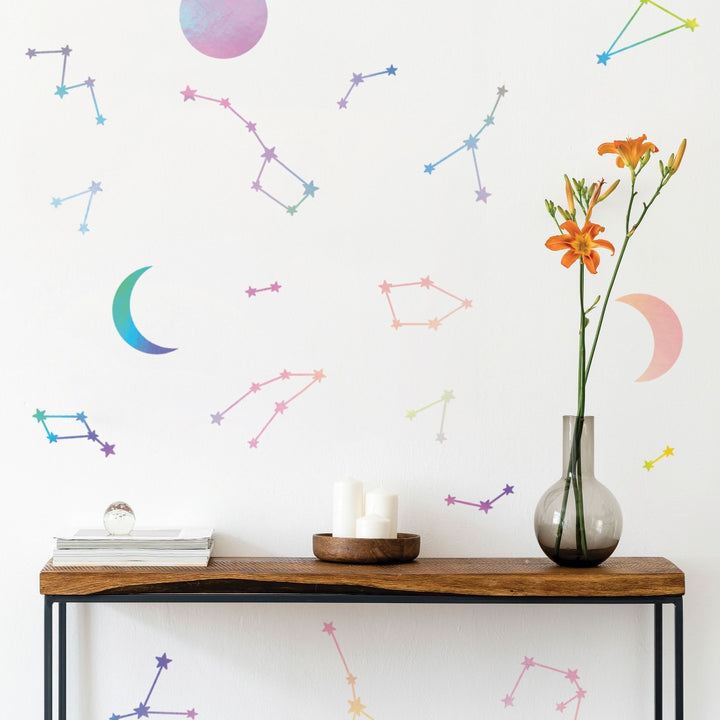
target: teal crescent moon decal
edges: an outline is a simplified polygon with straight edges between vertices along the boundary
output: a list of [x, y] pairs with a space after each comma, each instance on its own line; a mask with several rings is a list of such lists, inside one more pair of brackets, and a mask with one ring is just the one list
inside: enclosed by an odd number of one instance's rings
[[129, 275], [119, 286], [114, 297], [112, 309], [114, 324], [122, 339], [132, 347], [142, 352], [150, 354], [162, 354], [171, 352], [177, 349], [159, 346], [145, 338], [136, 327], [130, 312], [130, 299], [136, 283], [142, 274], [152, 267], [148, 266], [139, 269]]

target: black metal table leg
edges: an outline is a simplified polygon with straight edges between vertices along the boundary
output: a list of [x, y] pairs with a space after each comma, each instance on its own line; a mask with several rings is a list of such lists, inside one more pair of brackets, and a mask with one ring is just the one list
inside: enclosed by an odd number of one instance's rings
[[66, 720], [66, 713], [67, 709], [66, 700], [66, 691], [67, 687], [66, 678], [67, 657], [66, 628], [66, 602], [60, 601], [58, 604], [58, 716], [59, 720]]
[[675, 692], [676, 720], [683, 720], [684, 714], [683, 653], [683, 598], [680, 596], [674, 600], [675, 608], [675, 640], [674, 644], [675, 660]]
[[654, 678], [655, 700], [655, 720], [662, 720], [663, 716], [663, 603], [654, 603]]
[[45, 596], [44, 609], [44, 720], [52, 720], [53, 698], [53, 669], [52, 665], [53, 645], [53, 604], [52, 600], [49, 596]]

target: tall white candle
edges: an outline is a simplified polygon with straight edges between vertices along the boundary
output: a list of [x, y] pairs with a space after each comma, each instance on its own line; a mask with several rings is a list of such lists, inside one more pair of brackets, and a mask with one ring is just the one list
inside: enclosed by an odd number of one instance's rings
[[334, 482], [333, 491], [332, 532], [333, 537], [355, 537], [356, 521], [364, 513], [363, 490], [362, 483], [353, 479], [348, 479]]
[[377, 488], [366, 493], [365, 500], [365, 514], [375, 514], [387, 518], [390, 524], [389, 531], [389, 537], [393, 538], [397, 538], [398, 516], [398, 496], [381, 488]]
[[390, 523], [389, 519], [376, 514], [369, 514], [358, 518], [356, 522], [356, 538], [371, 538], [375, 539], [380, 538], [385, 539], [390, 538]]

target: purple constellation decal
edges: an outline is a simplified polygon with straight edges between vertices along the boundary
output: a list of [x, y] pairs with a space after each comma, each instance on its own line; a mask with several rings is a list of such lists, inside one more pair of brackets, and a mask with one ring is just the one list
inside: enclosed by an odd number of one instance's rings
[[63, 202], [88, 194], [89, 196], [83, 220], [79, 227], [79, 231], [84, 235], [89, 229], [87, 221], [93, 199], [96, 193], [103, 190], [100, 182], [91, 181], [91, 184], [89, 188], [85, 190], [63, 198], [57, 197], [53, 197], [51, 201], [52, 206], [56, 208], [60, 206]]
[[25, 54], [31, 59], [39, 55], [56, 54], [61, 54], [63, 59], [60, 84], [56, 86], [55, 95], [62, 99], [71, 91], [78, 88], [84, 87], [89, 90], [95, 112], [96, 125], [104, 125], [107, 119], [100, 113], [94, 89], [95, 79], [88, 77], [85, 81], [70, 85], [66, 85], [66, 74], [69, 55], [73, 51], [67, 45], [58, 50], [37, 50], [29, 48]]
[[173, 661], [164, 653], [160, 656], [156, 656], [158, 671], [153, 681], [149, 691], [144, 701], [140, 701], [137, 707], [133, 708], [132, 712], [121, 714], [113, 713], [108, 720], [121, 720], [125, 718], [135, 717], [139, 719], [144, 717], [149, 718], [150, 715], [174, 715], [186, 717], [194, 720], [198, 714], [194, 708], [184, 711], [174, 711], [152, 710], [149, 704], [152, 693], [163, 670], [167, 670], [169, 663]]
[[457, 499], [456, 497], [449, 494], [444, 500], [447, 506], [459, 504], [475, 507], [486, 514], [494, 507], [494, 503], [503, 497], [514, 493], [514, 486], [506, 484], [502, 492], [497, 496], [491, 500], [487, 500], [476, 503]]
[[346, 93], [337, 103], [339, 109], [347, 109], [348, 105], [348, 99], [352, 91], [367, 79], [381, 75], [396, 76], [397, 68], [392, 65], [383, 70], [365, 75], [361, 73], [353, 73], [350, 83], [350, 87]]
[[[90, 428], [87, 422], [87, 417], [84, 412], [66, 415], [49, 415], [43, 410], [37, 409], [33, 416], [37, 421], [43, 425], [48, 441], [52, 444], [60, 440], [79, 439], [87, 439], [97, 443], [101, 446], [100, 449], [107, 457], [115, 454], [115, 444], [110, 444], [106, 442], [102, 442], [95, 431]], [[73, 420], [81, 423], [85, 429], [85, 433], [78, 435], [69, 435], [61, 436], [51, 431], [48, 426], [47, 420]]]
[[269, 291], [275, 293], [279, 293], [279, 291], [282, 286], [277, 282], [272, 282], [269, 286], [262, 288], [255, 288], [251, 286], [245, 291], [249, 298], [257, 295], [257, 293]]
[[[184, 102], [190, 100], [194, 101], [198, 99], [216, 103], [221, 107], [227, 109], [244, 123], [246, 128], [255, 138], [263, 149], [261, 156], [263, 160], [256, 179], [251, 185], [251, 189], [260, 192], [284, 208], [288, 214], [294, 215], [302, 203], [309, 197], [314, 197], [319, 188], [314, 185], [314, 181], [307, 182], [299, 175], [281, 161], [275, 151], [275, 146], [270, 147], [265, 145], [257, 131], [256, 123], [248, 121], [233, 108], [228, 97], [219, 99], [198, 95], [196, 90], [186, 86], [186, 90], [180, 91], [184, 98]], [[261, 183], [262, 176], [271, 161], [274, 161], [301, 184], [303, 188], [303, 193], [299, 201], [293, 204], [287, 204], [268, 192]]]
[[575, 691], [572, 697], [556, 704], [556, 711], [563, 712], [571, 703], [576, 703], [575, 712], [572, 720], [578, 719], [581, 702], [585, 697], [587, 693], [581, 686], [578, 681], [579, 677], [577, 670], [564, 670], [535, 662], [534, 658], [525, 656], [522, 662], [523, 668], [511, 692], [502, 699], [505, 709], [514, 705], [515, 693], [524, 676], [531, 667], [536, 667], [564, 675], [570, 682], [573, 686]]

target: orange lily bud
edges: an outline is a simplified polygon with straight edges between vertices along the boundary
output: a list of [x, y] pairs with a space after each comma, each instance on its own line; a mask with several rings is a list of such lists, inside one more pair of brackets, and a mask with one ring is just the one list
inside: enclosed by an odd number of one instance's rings
[[593, 183], [590, 189], [593, 193], [590, 201], [588, 205], [588, 211], [586, 215], [586, 221], [588, 221], [592, 213], [593, 208], [598, 201], [601, 190], [604, 183], [604, 178], [598, 183]]
[[619, 185], [620, 179], [617, 179], [606, 191], [599, 196], [598, 202], [605, 200], [617, 187]]
[[565, 188], [566, 196], [568, 207], [569, 213], [574, 213], [575, 209], [574, 196], [572, 188], [571, 183], [567, 175], [565, 175]]
[[676, 156], [670, 164], [670, 166], [673, 172], [677, 171], [679, 167], [686, 148], [686, 139], [683, 139], [678, 149]]

